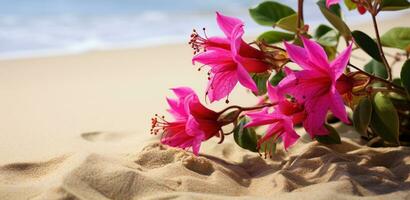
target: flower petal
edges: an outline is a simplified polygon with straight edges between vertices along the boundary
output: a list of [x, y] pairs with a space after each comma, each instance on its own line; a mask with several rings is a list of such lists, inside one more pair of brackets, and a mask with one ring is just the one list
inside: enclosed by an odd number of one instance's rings
[[207, 91], [207, 95], [211, 103], [215, 101], [219, 100], [227, 96], [233, 89], [237, 83], [238, 81], [237, 73], [235, 69], [233, 70], [225, 71], [217, 73], [211, 74], [211, 78], [209, 82], [208, 83]]
[[277, 122], [269, 125], [267, 129], [265, 134], [257, 141], [257, 147], [260, 148], [261, 144], [272, 138], [273, 136], [278, 134], [283, 129], [282, 125], [278, 122]]
[[192, 150], [194, 155], [198, 156], [200, 148], [200, 146], [203, 140], [201, 139], [203, 138], [197, 137], [199, 138], [195, 138], [192, 143]]
[[339, 2], [339, 0], [326, 0], [326, 7], [328, 8], [332, 5], [340, 3]]
[[183, 104], [178, 102], [178, 101], [174, 99], [166, 98], [168, 105], [169, 103], [170, 109], [166, 110], [177, 120], [186, 120], [188, 116], [188, 114], [185, 109]]
[[199, 124], [192, 115], [190, 115], [187, 120], [185, 128], [186, 134], [187, 134], [194, 137], [202, 135], [204, 135], [203, 131], [200, 129]]
[[235, 26], [232, 31], [231, 38], [231, 53], [234, 58], [238, 56], [241, 47], [242, 41], [243, 43], [242, 39], [243, 33], [244, 35], [243, 25], [239, 24], [240, 25]]
[[302, 36], [301, 37], [301, 38], [308, 56], [311, 63], [315, 65], [313, 66], [317, 69], [320, 69], [326, 71], [328, 71], [329, 65], [327, 55], [323, 48], [317, 43]]
[[236, 26], [239, 24], [243, 24], [243, 23], [240, 19], [223, 15], [218, 12], [216, 12], [217, 16], [217, 23], [220, 28], [224, 33], [226, 36], [226, 37], [230, 38], [231, 36], [231, 34], [235, 26]]
[[211, 67], [219, 65], [233, 62], [232, 56], [230, 51], [223, 49], [214, 49], [203, 52], [194, 56], [192, 60], [193, 65], [194, 64], [197, 62], [201, 63], [202, 64], [211, 66]]
[[253, 73], [261, 73], [266, 72], [269, 68], [269, 67], [266, 63], [259, 59], [251, 58], [244, 57], [237, 55], [236, 60], [242, 64], [248, 72]]
[[214, 37], [209, 37], [206, 41], [205, 47], [206, 45], [206, 50], [211, 50], [216, 48], [220, 48], [228, 50], [230, 50], [230, 40], [226, 38], [222, 37], [212, 36]]
[[328, 95], [325, 95], [305, 102], [305, 107], [307, 115], [305, 120], [303, 124], [305, 129], [312, 138], [317, 135], [326, 135], [328, 134], [328, 130], [324, 127], [324, 124], [326, 119], [326, 115], [330, 105], [329, 105], [331, 100], [329, 99]]
[[249, 74], [242, 65], [243, 64], [238, 63], [237, 70], [236, 69], [237, 73], [238, 80], [241, 84], [242, 85], [247, 88], [254, 92], [258, 92], [258, 89], [255, 83]]
[[287, 53], [292, 61], [299, 65], [302, 69], [311, 69], [315, 67], [312, 67], [309, 61], [309, 58], [305, 49], [296, 45], [291, 44], [285, 41], [284, 43]]
[[187, 87], [178, 87], [176, 88], [171, 88], [171, 89], [174, 93], [180, 100], [186, 98], [188, 95], [195, 94], [195, 93], [191, 88]]
[[280, 101], [284, 99], [284, 96], [283, 95], [279, 95], [278, 88], [279, 87], [275, 87], [271, 85], [269, 81], [266, 82], [268, 95], [271, 102], [272, 103], [274, 104], [279, 102]]
[[293, 124], [290, 118], [286, 118], [288, 119], [283, 120], [283, 124], [284, 132], [281, 137], [283, 141], [285, 149], [286, 150], [298, 140], [300, 136], [298, 135], [294, 129]]
[[352, 49], [352, 42], [344, 51], [340, 53], [336, 59], [331, 62], [330, 66], [334, 72], [334, 80], [337, 80], [341, 75], [344, 71], [349, 61]]
[[350, 124], [350, 122], [347, 115], [346, 109], [341, 96], [337, 91], [336, 89], [333, 89], [330, 95], [331, 95], [331, 101], [330, 108], [333, 114], [343, 122], [347, 124]]
[[246, 114], [251, 120], [251, 121], [246, 124], [245, 127], [251, 127], [264, 125], [271, 124], [279, 120], [278, 119], [278, 118], [273, 115], [277, 115], [275, 114], [269, 114], [268, 112], [268, 108], [264, 108], [263, 110], [255, 112], [250, 112]]

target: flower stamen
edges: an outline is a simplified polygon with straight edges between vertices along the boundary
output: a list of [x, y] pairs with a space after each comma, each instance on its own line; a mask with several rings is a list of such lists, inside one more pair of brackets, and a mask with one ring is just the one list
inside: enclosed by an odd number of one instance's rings
[[205, 52], [206, 52], [206, 45], [208, 38], [205, 31], [205, 28], [203, 28], [204, 37], [203, 37], [194, 29], [193, 28], [193, 32], [190, 36], [191, 39], [190, 39], [189, 43], [194, 51], [193, 52], [194, 55], [202, 51]]
[[151, 126], [150, 133], [156, 135], [159, 133], [162, 134], [169, 125], [169, 122], [165, 120], [165, 116], [159, 116], [158, 114], [154, 114], [156, 115], [152, 118], [151, 119]]

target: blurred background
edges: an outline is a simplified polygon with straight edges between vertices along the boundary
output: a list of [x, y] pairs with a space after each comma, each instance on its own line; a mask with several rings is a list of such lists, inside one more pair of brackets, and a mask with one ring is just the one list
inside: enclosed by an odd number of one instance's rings
[[[50, 54], [58, 54], [83, 51], [93, 49], [100, 49], [130, 47], [137, 47], [171, 43], [186, 42], [193, 28], [207, 27], [210, 35], [218, 32], [215, 22], [214, 11], [220, 11], [228, 15], [233, 15], [245, 20], [247, 27], [247, 34], [254, 35], [270, 28], [259, 26], [251, 20], [248, 14], [248, 8], [262, 1], [254, 0], [207, 0], [179, 0], [175, 1], [163, 0], [151, 0], [147, 1], [137, 0], [15, 0], [0, 0], [0, 57], [4, 58]], [[314, 0], [305, 0], [305, 17], [310, 24], [316, 24], [324, 20]], [[296, 0], [282, 0], [281, 2], [296, 8]], [[359, 16], [356, 11], [346, 12], [348, 19]], [[367, 17], [356, 18], [353, 22], [358, 23]]]

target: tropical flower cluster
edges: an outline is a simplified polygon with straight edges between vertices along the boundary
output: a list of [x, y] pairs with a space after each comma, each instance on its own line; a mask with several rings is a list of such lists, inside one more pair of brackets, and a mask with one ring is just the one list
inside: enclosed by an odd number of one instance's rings
[[[224, 141], [224, 137], [233, 133], [234, 139], [240, 147], [253, 151], [265, 152], [265, 155], [273, 155], [277, 143], [283, 143], [286, 150], [296, 143], [301, 136], [296, 130], [304, 129], [311, 139], [327, 144], [341, 143], [340, 136], [332, 125], [333, 121], [355, 127], [357, 131], [370, 146], [408, 145], [410, 141], [410, 63], [408, 59], [410, 50], [410, 28], [406, 27], [393, 28], [380, 37], [376, 17], [379, 12], [386, 11], [407, 9], [410, 5], [408, 1], [344, 0], [346, 6], [351, 10], [357, 8], [360, 13], [370, 15], [375, 29], [376, 40], [359, 30], [351, 31], [342, 18], [339, 0], [321, 0], [317, 3], [318, 8], [333, 27], [320, 24], [312, 34], [310, 30], [311, 25], [304, 23], [303, 8], [303, 0], [299, 0], [297, 12], [286, 5], [273, 1], [266, 1], [249, 10], [251, 17], [259, 24], [272, 27], [273, 30], [262, 33], [255, 41], [248, 43], [243, 38], [246, 26], [241, 19], [216, 12], [216, 23], [223, 34], [209, 37], [194, 30], [189, 42], [194, 52], [192, 63], [208, 69], [208, 84], [204, 87], [206, 99], [211, 103], [225, 100], [227, 107], [219, 111], [210, 110], [205, 103], [201, 103], [195, 91], [188, 87], [178, 87], [171, 89], [177, 98], [167, 98], [168, 110], [173, 119], [169, 121], [163, 116], [156, 115], [152, 120], [151, 134], [161, 134], [161, 143], [174, 147], [192, 150], [195, 155], [199, 155], [201, 143], [215, 137], [220, 138], [220, 143]], [[229, 96], [236, 86], [248, 90], [259, 99], [259, 103], [250, 107], [230, 105]], [[369, 55], [369, 63], [358, 67], [355, 63], [353, 54], [356, 49], [361, 49]], [[405, 61], [402, 68], [401, 76], [393, 80], [391, 66]], [[398, 49], [393, 62], [389, 62], [383, 48], [387, 46]], [[232, 131], [226, 132], [227, 125], [234, 127]], [[399, 34], [408, 36], [398, 38]], [[339, 43], [343, 39], [345, 43]]]

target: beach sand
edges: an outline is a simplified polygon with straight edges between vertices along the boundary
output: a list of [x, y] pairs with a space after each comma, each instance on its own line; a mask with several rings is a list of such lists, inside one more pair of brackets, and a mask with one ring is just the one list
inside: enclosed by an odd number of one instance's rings
[[[371, 199], [410, 199], [410, 149], [406, 147], [370, 148], [357, 145], [357, 135], [350, 128], [341, 125], [343, 144], [326, 146], [305, 139], [286, 152], [280, 148], [272, 159], [263, 159], [256, 153], [245, 152], [228, 139], [225, 144], [217, 145], [215, 140], [207, 141], [201, 151], [201, 156], [195, 157], [190, 153], [157, 144], [158, 138], [149, 134], [150, 118], [156, 113], [165, 113], [166, 105], [164, 97], [172, 95], [168, 88], [180, 86], [192, 86], [202, 97], [207, 79], [205, 70], [199, 72], [191, 63], [192, 52], [188, 45], [176, 44], [144, 48], [86, 52], [79, 54], [0, 61], [0, 122], [0, 199], [184, 199], [236, 199], [240, 195], [244, 199], [349, 199], [364, 197]], [[239, 86], [230, 97], [230, 101], [240, 105], [253, 105], [256, 100]], [[382, 33], [395, 26], [409, 26], [409, 14], [398, 19], [384, 20], [380, 28]], [[373, 35], [369, 25], [358, 25], [369, 33]], [[221, 102], [211, 107], [218, 109], [225, 104]], [[366, 61], [355, 59], [354, 63], [360, 65]], [[400, 69], [397, 64], [393, 72], [398, 73]]]

